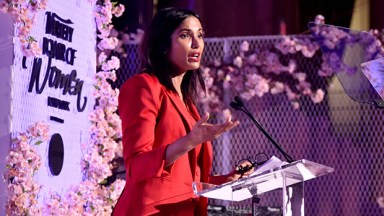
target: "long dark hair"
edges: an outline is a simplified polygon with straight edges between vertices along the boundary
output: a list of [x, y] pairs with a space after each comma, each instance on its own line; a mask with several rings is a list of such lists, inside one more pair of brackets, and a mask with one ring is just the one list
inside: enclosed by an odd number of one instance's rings
[[[161, 10], [156, 14], [145, 32], [141, 47], [141, 56], [145, 73], [153, 74], [157, 77], [161, 84], [170, 90], [176, 92], [176, 90], [172, 82], [172, 77], [171, 64], [167, 56], [167, 53], [171, 47], [171, 37], [173, 33], [186, 18], [193, 16], [197, 18], [201, 22], [200, 17], [194, 12], [187, 9], [168, 8]], [[203, 91], [206, 91], [201, 69], [199, 69], [187, 71], [183, 78], [181, 85], [181, 89], [184, 99], [188, 104], [195, 103], [197, 96], [198, 87], [197, 84], [199, 83]]]

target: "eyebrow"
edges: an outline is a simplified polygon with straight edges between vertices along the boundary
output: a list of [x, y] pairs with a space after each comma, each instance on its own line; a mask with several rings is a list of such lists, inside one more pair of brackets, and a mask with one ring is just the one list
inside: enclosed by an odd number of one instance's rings
[[[188, 28], [185, 28], [181, 29], [177, 32], [179, 33], [185, 31], [191, 32], [192, 30]], [[199, 28], [198, 31], [200, 31], [204, 32], [203, 29], [204, 28]]]

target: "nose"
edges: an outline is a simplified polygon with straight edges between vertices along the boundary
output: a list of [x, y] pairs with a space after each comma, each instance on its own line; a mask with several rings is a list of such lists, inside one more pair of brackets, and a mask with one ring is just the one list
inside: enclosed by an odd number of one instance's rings
[[193, 36], [192, 38], [192, 42], [191, 47], [194, 49], [200, 48], [200, 46], [202, 46], [204, 42], [203, 41], [202, 39], [196, 36]]

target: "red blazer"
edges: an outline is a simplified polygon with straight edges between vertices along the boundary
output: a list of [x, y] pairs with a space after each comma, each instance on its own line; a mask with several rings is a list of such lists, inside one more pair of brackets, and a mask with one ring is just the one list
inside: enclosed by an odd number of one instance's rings
[[164, 167], [164, 158], [167, 145], [184, 136], [190, 131], [194, 124], [200, 117], [195, 106], [186, 107], [178, 95], [166, 89], [155, 76], [144, 73], [135, 76], [127, 80], [120, 90], [119, 103], [119, 113], [122, 120], [123, 140], [123, 151], [126, 170], [126, 183], [125, 188], [114, 209], [114, 215], [180, 215], [194, 215], [194, 210], [199, 209], [197, 215], [206, 215], [207, 199], [195, 197], [191, 185], [193, 181], [208, 182], [212, 164], [212, 148], [210, 142], [201, 144], [181, 157], [168, 167]]

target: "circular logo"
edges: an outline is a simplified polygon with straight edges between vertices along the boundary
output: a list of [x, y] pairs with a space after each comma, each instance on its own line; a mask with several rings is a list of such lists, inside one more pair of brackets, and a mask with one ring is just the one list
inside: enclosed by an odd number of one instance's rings
[[57, 134], [53, 134], [49, 143], [48, 156], [48, 162], [52, 175], [56, 176], [60, 174], [61, 171], [63, 166], [64, 156], [64, 147], [62, 138], [60, 134], [56, 133]]

